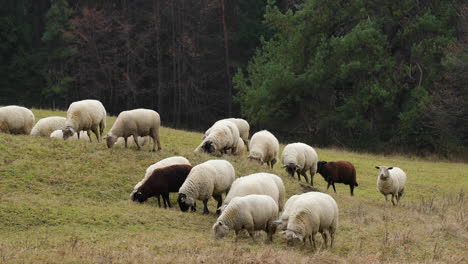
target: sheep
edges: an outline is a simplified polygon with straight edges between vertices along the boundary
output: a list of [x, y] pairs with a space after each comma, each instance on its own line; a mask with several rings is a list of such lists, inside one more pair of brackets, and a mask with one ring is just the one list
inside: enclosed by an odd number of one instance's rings
[[40, 119], [34, 126], [31, 131], [30, 135], [33, 136], [50, 137], [51, 133], [56, 130], [59, 129], [65, 125], [66, 118], [65, 117], [55, 116], [50, 116], [52, 117], [48, 117]]
[[[133, 190], [131, 194], [130, 195], [130, 199], [134, 201], [134, 196], [135, 194], [138, 190], [148, 179], [153, 173], [156, 169], [167, 167], [174, 165], [187, 165], [191, 166], [190, 162], [185, 158], [181, 156], [172, 156], [174, 157], [169, 157], [159, 161], [149, 166], [146, 170], [145, 175], [142, 180], [135, 185]], [[158, 203], [160, 203], [160, 197], [161, 196], [157, 195]]]
[[29, 135], [34, 124], [35, 118], [34, 114], [28, 109], [24, 107], [13, 105], [9, 105], [11, 106], [0, 107], [0, 133], [18, 134], [22, 134]]
[[284, 230], [286, 229], [290, 214], [291, 214], [294, 209], [293, 203], [301, 196], [299, 195], [293, 195], [287, 200], [285, 204], [281, 215], [278, 221], [275, 222], [276, 225], [279, 225], [279, 229]]
[[[377, 185], [378, 189], [385, 197], [386, 203], [388, 202], [387, 195], [391, 194], [392, 196], [391, 200], [393, 205], [396, 206], [399, 202], [400, 199], [403, 195], [405, 190], [405, 186], [407, 179], [406, 173], [401, 169], [397, 167], [376, 166], [377, 169], [379, 169], [379, 173], [377, 179]], [[396, 198], [396, 202], [395, 204], [394, 198]]]
[[208, 133], [200, 145], [194, 152], [204, 152], [215, 155], [219, 156], [231, 149], [232, 153], [236, 153], [239, 135], [239, 131], [237, 127], [233, 122], [222, 120], [217, 122], [210, 128]]
[[[63, 139], [63, 134], [62, 130], [55, 130], [50, 134], [50, 138]], [[82, 140], [89, 141], [89, 137], [86, 131], [80, 131], [80, 135], [79, 139]], [[67, 138], [66, 140], [78, 140], [78, 136], [77, 133], [74, 133], [73, 136]]]
[[278, 216], [278, 205], [269, 195], [255, 195], [253, 194], [241, 197], [235, 197], [229, 204], [218, 218], [212, 228], [216, 239], [224, 238], [228, 233], [230, 229], [234, 229], [235, 233], [235, 240], [237, 241], [239, 231], [246, 229], [255, 243], [254, 235], [254, 231], [263, 230], [267, 233], [267, 238], [271, 243], [273, 240], [273, 235], [276, 230], [276, 226], [273, 222]]
[[[233, 123], [237, 126], [239, 133], [240, 138], [242, 139], [244, 143], [248, 150], [248, 140], [250, 127], [249, 123], [245, 120], [240, 118], [226, 118], [228, 119], [223, 119], [216, 122], [215, 124], [220, 121], [229, 121]], [[204, 138], [208, 135], [211, 129], [210, 127], [205, 133]]]
[[[153, 145], [152, 152], [156, 151], [156, 143], [159, 151], [161, 150], [161, 146], [159, 137], [160, 117], [156, 111], [147, 109], [140, 109], [142, 108], [121, 112], [118, 116], [112, 127], [105, 137], [108, 148], [112, 148], [119, 137], [123, 137], [125, 141], [125, 147], [127, 147], [126, 141], [129, 136], [138, 137], [150, 136], [153, 140]], [[134, 141], [139, 151], [141, 148], [138, 142]]]
[[350, 186], [350, 192], [352, 197], [353, 195], [354, 187], [358, 186], [356, 179], [356, 170], [354, 166], [351, 162], [345, 161], [337, 161], [333, 162], [333, 161], [328, 162], [324, 161], [318, 161], [318, 168], [317, 172], [321, 174], [327, 183], [328, 183], [327, 190], [329, 189], [330, 185], [333, 186], [334, 193], [336, 193], [336, 189], [334, 183], [343, 183]]
[[149, 197], [156, 196], [158, 197], [158, 206], [161, 207], [161, 204], [159, 199], [159, 195], [163, 196], [164, 207], [165, 209], [168, 205], [170, 209], [172, 206], [170, 202], [169, 195], [170, 192], [177, 192], [185, 180], [190, 171], [192, 167], [189, 165], [174, 165], [166, 167], [159, 168], [153, 171], [153, 172], [147, 179], [143, 184], [138, 187], [132, 197], [132, 201], [137, 201], [141, 203], [147, 200]]
[[278, 176], [273, 174], [261, 172], [238, 178], [233, 182], [230, 190], [225, 198], [222, 209], [223, 211], [234, 197], [240, 197], [252, 194], [257, 194], [268, 195], [272, 197], [278, 205], [280, 211], [283, 209], [285, 201], [285, 188], [282, 179]]
[[[127, 142], [125, 140], [123, 137], [119, 137], [116, 142], [115, 145], [121, 145], [127, 143], [130, 143], [130, 145], [135, 145], [135, 141], [133, 137], [134, 136], [129, 136], [131, 137], [127, 138]], [[147, 145], [150, 141], [149, 135], [144, 137], [137, 137], [138, 141], [138, 143], [141, 147]]]
[[245, 146], [244, 142], [242, 138], [238, 138], [238, 143], [236, 149], [236, 151], [231, 154], [238, 156], [242, 156], [243, 155], [245, 150]]
[[315, 150], [310, 146], [306, 144], [302, 143], [293, 143], [287, 145], [284, 149], [282, 153], [282, 158], [283, 168], [285, 168], [287, 172], [290, 176], [294, 177], [294, 173], [296, 172], [300, 182], [301, 178], [300, 175], [303, 175], [308, 184], [308, 178], [306, 173], [309, 169], [311, 177], [311, 184], [313, 187], [313, 178], [317, 170], [317, 166], [318, 156]]
[[96, 100], [89, 100], [85, 100], [74, 102], [70, 105], [67, 111], [67, 117], [65, 122], [65, 126], [62, 130], [63, 134], [63, 139], [65, 140], [70, 137], [77, 133], [79, 139], [80, 137], [80, 131], [87, 131], [89, 138], [90, 142], [92, 141], [91, 136], [91, 130], [95, 134], [98, 142], [100, 142], [104, 130], [106, 125], [106, 111], [104, 107], [100, 101]]
[[212, 196], [218, 203], [216, 213], [219, 214], [220, 212], [219, 208], [222, 203], [222, 193], [227, 193], [229, 190], [235, 178], [235, 171], [232, 165], [227, 160], [210, 160], [193, 167], [189, 175], [184, 183], [179, 190], [179, 194], [178, 201], [180, 209], [184, 212], [188, 210], [188, 207], [192, 207], [192, 211], [196, 210], [195, 200], [202, 200], [204, 204], [204, 209], [203, 214], [210, 214], [207, 205], [208, 199]]
[[249, 160], [255, 161], [261, 164], [267, 163], [272, 168], [278, 159], [279, 145], [277, 138], [267, 130], [263, 130], [258, 132], [253, 135], [250, 141], [249, 146], [250, 153], [248, 157]]
[[333, 247], [334, 238], [338, 223], [338, 207], [334, 199], [328, 194], [317, 192], [311, 192], [306, 195], [304, 194], [293, 203], [294, 209], [289, 218], [285, 234], [286, 240], [289, 246], [294, 246], [297, 241], [301, 241], [305, 244], [308, 237], [314, 249], [316, 248], [315, 239], [316, 232], [320, 232], [324, 241], [325, 248], [327, 247], [328, 241], [327, 236], [327, 232], [331, 239], [330, 247]]

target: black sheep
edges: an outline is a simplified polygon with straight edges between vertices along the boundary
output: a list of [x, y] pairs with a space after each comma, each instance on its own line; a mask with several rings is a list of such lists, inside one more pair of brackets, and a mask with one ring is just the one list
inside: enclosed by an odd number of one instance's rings
[[343, 183], [346, 185], [350, 185], [350, 192], [353, 197], [353, 191], [355, 186], [359, 186], [356, 180], [356, 172], [355, 168], [353, 164], [347, 161], [337, 161], [333, 162], [319, 161], [318, 166], [317, 172], [320, 173], [328, 184], [327, 189], [332, 185], [335, 193], [336, 193], [336, 189], [334, 183]]
[[188, 165], [174, 165], [167, 167], [156, 169], [140, 187], [133, 193], [132, 198], [133, 201], [137, 201], [141, 203], [145, 201], [150, 197], [155, 196], [158, 198], [158, 206], [161, 207], [159, 196], [160, 194], [163, 198], [164, 206], [165, 209], [168, 205], [171, 209], [172, 206], [170, 202], [169, 195], [170, 192], [178, 192], [191, 170], [192, 166]]

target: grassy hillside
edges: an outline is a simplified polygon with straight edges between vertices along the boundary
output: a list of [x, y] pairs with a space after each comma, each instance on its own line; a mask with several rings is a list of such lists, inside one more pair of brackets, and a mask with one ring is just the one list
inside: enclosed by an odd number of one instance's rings
[[[142, 205], [129, 201], [129, 195], [136, 183], [140, 181], [149, 165], [165, 157], [176, 155], [186, 156], [194, 166], [213, 157], [203, 154], [194, 154], [193, 150], [200, 142], [202, 134], [164, 128], [161, 132], [162, 151], [153, 153], [147, 145], [140, 151], [117, 146], [110, 150], [105, 145], [80, 141], [65, 141], [0, 134], [0, 263], [256, 263], [307, 263], [314, 261], [330, 263], [427, 262], [466, 263], [468, 254], [468, 205], [465, 195], [468, 185], [468, 164], [427, 161], [411, 157], [370, 155], [330, 149], [316, 149], [321, 160], [350, 160], [357, 167], [359, 187], [355, 188], [355, 197], [350, 197], [348, 186], [337, 184], [337, 194], [330, 193], [336, 200], [340, 209], [340, 221], [334, 249], [312, 252], [309, 244], [305, 247], [287, 248], [281, 235], [275, 235], [273, 244], [263, 244], [263, 237], [254, 244], [246, 234], [235, 244], [232, 233], [226, 240], [215, 241], [210, 228], [218, 216], [214, 214], [202, 215], [201, 202], [196, 213], [182, 213], [177, 208], [159, 209], [154, 198]], [[385, 206], [384, 197], [376, 190], [376, 165], [394, 165], [405, 169], [408, 176], [407, 191], [399, 207]], [[225, 156], [235, 166], [237, 177], [264, 170], [281, 176], [285, 183], [288, 197], [303, 191], [296, 178], [292, 180], [277, 164], [274, 170], [249, 163], [245, 156], [241, 158]], [[34, 110], [37, 119], [52, 115], [66, 116], [64, 112]], [[326, 190], [326, 183], [320, 175], [316, 175], [315, 184], [321, 190]], [[116, 117], [108, 117], [108, 131]], [[214, 212], [215, 200], [210, 200], [210, 210]], [[176, 195], [171, 193], [171, 200], [176, 206]]]

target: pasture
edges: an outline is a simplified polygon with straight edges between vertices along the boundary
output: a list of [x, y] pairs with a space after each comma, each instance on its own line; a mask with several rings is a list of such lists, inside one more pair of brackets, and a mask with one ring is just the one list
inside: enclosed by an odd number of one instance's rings
[[[211, 215], [202, 215], [202, 202], [197, 202], [197, 213], [182, 213], [178, 207], [175, 194], [171, 194], [172, 209], [158, 208], [154, 198], [142, 204], [129, 201], [129, 195], [135, 184], [141, 180], [148, 166], [161, 159], [175, 155], [186, 156], [194, 166], [214, 157], [192, 152], [201, 141], [202, 134], [163, 127], [160, 133], [162, 150], [153, 154], [147, 144], [138, 152], [134, 146], [128, 149], [118, 145], [109, 150], [103, 141], [98, 145], [93, 134], [94, 142], [53, 140], [46, 138], [0, 134], [0, 263], [311, 263], [390, 263], [413, 262], [436, 263], [466, 263], [468, 259], [468, 204], [466, 194], [468, 187], [468, 164], [424, 159], [401, 155], [384, 156], [333, 149], [316, 149], [320, 160], [348, 160], [356, 166], [358, 187], [354, 191], [356, 196], [350, 197], [348, 185], [336, 184], [337, 194], [333, 193], [332, 188], [328, 191], [335, 199], [339, 207], [340, 217], [334, 248], [312, 251], [310, 244], [288, 249], [281, 234], [275, 234], [273, 244], [264, 243], [264, 232], [254, 244], [245, 231], [235, 244], [232, 231], [226, 240], [214, 240], [211, 228], [216, 219], [214, 199], [209, 201]], [[376, 187], [377, 165], [398, 166], [406, 171], [408, 178], [406, 192], [397, 208], [387, 203]], [[233, 164], [237, 177], [263, 171], [279, 175], [285, 182], [287, 197], [305, 191], [296, 178], [290, 178], [278, 163], [271, 169], [248, 162], [245, 153], [244, 157], [222, 156]], [[37, 119], [53, 115], [65, 116], [65, 112], [32, 109]], [[320, 191], [326, 191], [326, 181], [317, 173], [313, 181]], [[116, 117], [109, 117], [105, 132], [110, 129]], [[317, 239], [319, 247], [322, 241], [318, 234]], [[160, 115], [164, 126], [164, 114]]]

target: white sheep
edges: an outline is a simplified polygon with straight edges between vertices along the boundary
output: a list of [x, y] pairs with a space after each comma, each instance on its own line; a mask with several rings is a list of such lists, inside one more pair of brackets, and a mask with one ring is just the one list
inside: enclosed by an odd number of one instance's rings
[[296, 172], [300, 182], [301, 178], [300, 175], [303, 175], [308, 184], [308, 178], [306, 172], [310, 170], [311, 180], [311, 185], [313, 185], [313, 176], [317, 173], [317, 168], [318, 156], [315, 150], [310, 146], [306, 144], [302, 143], [293, 143], [287, 145], [284, 149], [282, 153], [282, 158], [283, 168], [286, 168], [286, 170], [290, 176], [294, 177], [294, 173]]
[[261, 164], [267, 163], [272, 168], [278, 159], [279, 143], [277, 139], [273, 134], [266, 130], [262, 130], [254, 134], [251, 139], [249, 145], [250, 154], [249, 154], [248, 158]]
[[70, 105], [67, 111], [67, 118], [65, 123], [65, 127], [62, 129], [63, 135], [63, 139], [70, 137], [77, 133], [79, 139], [80, 135], [79, 131], [88, 131], [89, 140], [91, 141], [91, 130], [96, 136], [99, 143], [106, 125], [106, 111], [104, 107], [100, 101], [88, 99], [89, 100], [85, 100], [74, 102]]
[[9, 105], [11, 106], [0, 107], [0, 133], [19, 134], [24, 134], [29, 135], [34, 124], [35, 118], [33, 113], [28, 109], [24, 107], [13, 105]]
[[[190, 206], [194, 212], [196, 208], [195, 200], [202, 200], [204, 204], [204, 214], [210, 214], [207, 205], [208, 200], [211, 196], [218, 202], [217, 209], [222, 205], [222, 193], [227, 193], [229, 190], [235, 178], [235, 171], [231, 163], [225, 160], [210, 160], [193, 167], [190, 173], [179, 191], [178, 202], [181, 210], [185, 212]], [[215, 211], [219, 214], [220, 210]]]
[[[249, 123], [245, 120], [240, 118], [226, 118], [228, 119], [223, 119], [216, 122], [215, 124], [220, 121], [229, 121], [233, 123], [237, 126], [239, 133], [239, 135], [242, 139], [245, 145], [248, 147], [248, 139], [249, 135], [250, 127]], [[208, 135], [211, 129], [210, 127], [205, 133], [205, 137]]]
[[[124, 145], [127, 143], [129, 143], [131, 145], [135, 145], [135, 141], [133, 137], [134, 136], [129, 136], [131, 137], [127, 138], [127, 142], [123, 137], [119, 137], [116, 142], [115, 145]], [[144, 137], [137, 137], [138, 141], [138, 143], [141, 147], [147, 145], [150, 141], [149, 135]], [[126, 146], [127, 148], [127, 145]]]
[[[377, 186], [379, 191], [385, 196], [386, 202], [388, 202], [387, 195], [391, 194], [392, 196], [391, 201], [394, 206], [398, 204], [401, 197], [403, 196], [407, 179], [406, 173], [401, 169], [397, 167], [376, 166], [377, 169], [379, 169], [379, 174], [377, 178]], [[396, 202], [395, 204], [394, 198], [396, 198]]]
[[301, 196], [299, 195], [293, 195], [287, 200], [285, 204], [282, 212], [280, 218], [279, 216], [279, 220], [275, 222], [279, 227], [281, 230], [285, 230], [287, 227], [288, 221], [290, 216], [294, 209], [293, 203]]
[[217, 122], [210, 128], [208, 133], [201, 144], [195, 149], [195, 152], [204, 152], [216, 155], [221, 155], [226, 152], [230, 149], [235, 154], [239, 137], [239, 131], [236, 125], [232, 122], [223, 120]]
[[262, 230], [266, 232], [268, 236], [267, 238], [269, 241], [273, 241], [273, 235], [276, 230], [276, 226], [274, 222], [278, 216], [278, 205], [269, 195], [249, 195], [241, 197], [235, 197], [223, 211], [212, 227], [216, 239], [224, 238], [232, 228], [235, 232], [235, 239], [237, 242], [238, 232], [245, 228], [254, 241], [255, 243], [254, 234], [255, 231]]
[[245, 150], [245, 146], [244, 142], [242, 138], [240, 138], [239, 137], [238, 142], [235, 152], [231, 153], [234, 155], [238, 156], [242, 156], [244, 154]]
[[301, 241], [305, 244], [308, 237], [314, 249], [316, 248], [315, 237], [316, 233], [320, 232], [323, 238], [325, 247], [327, 247], [329, 234], [331, 242], [329, 246], [333, 247], [334, 238], [338, 223], [338, 207], [334, 199], [330, 195], [319, 192], [313, 192], [301, 195], [293, 204], [294, 209], [289, 218], [285, 235], [288, 245], [293, 246], [296, 242]]
[[222, 211], [229, 204], [234, 197], [240, 197], [252, 194], [268, 195], [272, 197], [278, 205], [280, 211], [283, 209], [285, 201], [285, 189], [284, 184], [282, 180], [279, 176], [273, 174], [261, 172], [238, 178], [232, 184], [231, 188], [226, 197], [223, 204]]
[[50, 116], [52, 117], [48, 117], [40, 119], [34, 126], [31, 131], [30, 135], [33, 136], [49, 137], [53, 131], [60, 129], [64, 127], [66, 119], [65, 117], [55, 116]]
[[139, 182], [136, 184], [131, 194], [130, 195], [130, 199], [133, 200], [133, 196], [137, 191], [140, 186], [144, 184], [156, 169], [162, 168], [174, 165], [190, 165], [191, 167], [191, 163], [185, 157], [179, 156], [173, 156], [161, 160], [149, 166], [146, 170], [144, 178]]
[[[89, 141], [89, 137], [86, 131], [80, 131], [80, 137], [78, 138], [77, 133], [74, 133], [73, 136], [67, 138], [66, 140], [76, 140], [80, 139], [81, 140]], [[63, 139], [63, 134], [62, 130], [55, 130], [50, 134], [50, 138]]]
[[[133, 136], [134, 138], [139, 137], [150, 136], [153, 140], [153, 146], [152, 151], [156, 151], [156, 143], [159, 151], [161, 149], [160, 138], [159, 140], [160, 116], [156, 111], [148, 109], [133, 109], [135, 110], [124, 111], [119, 114], [111, 129], [110, 129], [105, 138], [109, 149], [113, 146], [119, 137], [123, 137], [125, 141], [125, 146], [128, 147], [126, 142], [128, 137]], [[141, 148], [138, 142], [134, 141], [136, 144], [139, 151]]]

